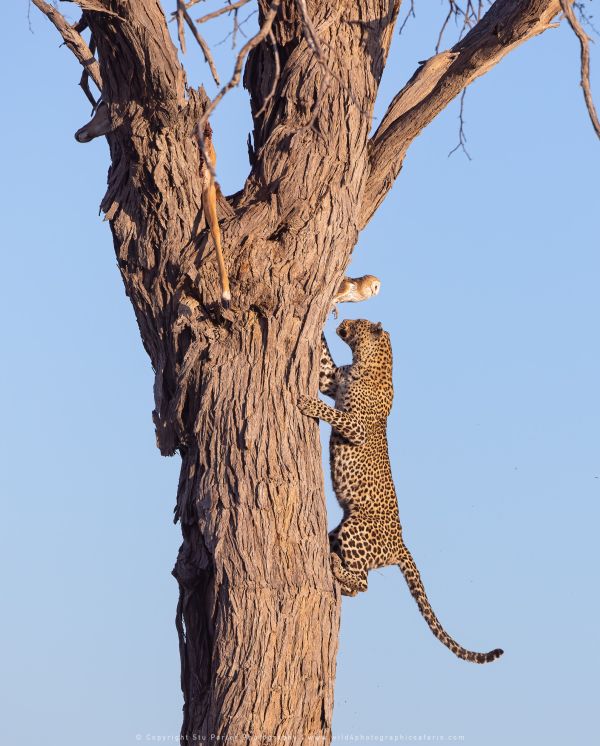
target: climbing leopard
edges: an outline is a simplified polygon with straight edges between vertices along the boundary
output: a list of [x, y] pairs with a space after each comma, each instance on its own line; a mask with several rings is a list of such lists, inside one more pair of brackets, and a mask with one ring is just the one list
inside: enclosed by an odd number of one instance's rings
[[330, 533], [332, 570], [344, 595], [352, 596], [367, 589], [367, 576], [370, 569], [397, 564], [402, 572], [421, 613], [434, 635], [459, 658], [478, 663], [492, 662], [504, 652], [498, 648], [487, 653], [473, 652], [464, 648], [448, 635], [432, 610], [415, 563], [403, 540], [396, 495], [392, 477], [387, 445], [386, 422], [391, 409], [393, 397], [392, 372], [392, 354], [389, 335], [381, 325], [362, 320], [344, 320], [337, 328], [337, 334], [352, 348], [353, 364], [336, 367], [323, 336], [319, 388], [322, 393], [335, 399], [335, 409], [315, 397], [299, 396], [298, 406], [305, 415], [321, 419], [331, 424], [330, 459], [333, 488], [344, 513], [341, 524]]

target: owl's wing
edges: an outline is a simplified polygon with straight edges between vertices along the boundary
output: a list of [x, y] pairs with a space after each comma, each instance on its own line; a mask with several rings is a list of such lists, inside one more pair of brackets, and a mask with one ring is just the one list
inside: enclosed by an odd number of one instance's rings
[[356, 281], [350, 279], [346, 279], [344, 283], [344, 296], [345, 300], [352, 299], [356, 297], [358, 290], [358, 285]]
[[356, 291], [357, 286], [355, 282], [349, 278], [345, 278], [341, 283], [333, 302], [337, 303], [346, 301], [348, 295]]

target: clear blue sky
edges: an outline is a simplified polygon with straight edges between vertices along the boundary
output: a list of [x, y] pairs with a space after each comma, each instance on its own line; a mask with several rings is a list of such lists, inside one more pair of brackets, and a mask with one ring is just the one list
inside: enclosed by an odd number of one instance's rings
[[[337, 736], [462, 736], [467, 746], [590, 744], [597, 737], [598, 617], [597, 574], [600, 476], [599, 203], [600, 146], [587, 119], [578, 82], [578, 46], [566, 27], [524, 45], [468, 91], [466, 117], [471, 163], [462, 155], [446, 156], [457, 140], [457, 104], [452, 105], [414, 142], [396, 186], [360, 240], [349, 272], [378, 274], [384, 280], [381, 296], [361, 306], [341, 306], [342, 317], [368, 316], [390, 330], [395, 356], [395, 403], [389, 423], [392, 462], [406, 540], [419, 565], [434, 608], [449, 632], [470, 649], [505, 648], [503, 659], [483, 668], [457, 660], [431, 636], [396, 568], [371, 573], [369, 592], [343, 604], [334, 725]], [[5, 6], [3, 67], [2, 290], [1, 552], [3, 611], [0, 631], [2, 667], [0, 738], [5, 745], [134, 746], [137, 735], [176, 737], [180, 726], [179, 660], [174, 620], [177, 588], [170, 574], [179, 543], [179, 528], [171, 524], [179, 461], [161, 458], [154, 445], [152, 373], [117, 271], [108, 225], [97, 215], [109, 165], [106, 142], [77, 145], [72, 135], [88, 118], [89, 107], [77, 86], [80, 70], [50, 24], [32, 7], [29, 33], [26, 2]], [[402, 38], [396, 36], [382, 87], [379, 112], [432, 48], [443, 5], [422, 3]], [[238, 190], [248, 169], [245, 141], [250, 124], [243, 90], [226, 99], [213, 119], [223, 191]], [[190, 40], [190, 82], [210, 79]], [[229, 43], [216, 48], [224, 77], [232, 67]], [[330, 524], [336, 524], [339, 510], [329, 490]], [[337, 339], [332, 348], [339, 362], [349, 357]], [[226, 31], [217, 26], [208, 34], [214, 44]], [[600, 81], [600, 57], [592, 72]]]

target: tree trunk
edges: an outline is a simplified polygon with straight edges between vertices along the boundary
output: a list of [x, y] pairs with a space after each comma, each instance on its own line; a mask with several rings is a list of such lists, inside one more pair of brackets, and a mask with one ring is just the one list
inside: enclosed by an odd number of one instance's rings
[[297, 416], [292, 390], [309, 383], [310, 369], [307, 339], [316, 337], [319, 330], [316, 318], [309, 327], [291, 319], [290, 323], [272, 323], [258, 315], [249, 319], [247, 328], [228, 335], [226, 343], [211, 347], [210, 365], [203, 371], [202, 404], [197, 415], [198, 438], [184, 452], [177, 507], [184, 538], [174, 572], [181, 588], [178, 616], [182, 662], [182, 687], [186, 698], [182, 736], [241, 735], [295, 736], [294, 742], [302, 742], [301, 735], [321, 736], [330, 734], [340, 602], [331, 581], [320, 453], [317, 429]]
[[[164, 455], [182, 454], [176, 514], [184, 535], [174, 571], [180, 590], [177, 614], [185, 705], [182, 738], [189, 741], [219, 737], [287, 737], [298, 744], [330, 739], [340, 599], [331, 577], [318, 425], [296, 409], [297, 394], [317, 392], [321, 329], [360, 232], [390, 188], [410, 142], [453, 97], [522, 41], [544, 30], [559, 8], [558, 0], [500, 0], [459, 44], [423, 65], [392, 102], [375, 135], [369, 140], [372, 111], [400, 4], [399, 0], [360, 0], [354, 3], [309, 1], [308, 8], [321, 45], [320, 55], [306, 38], [301, 2], [282, 0], [272, 31], [281, 66], [274, 96], [268, 99], [276, 69], [271, 42], [262, 42], [251, 52], [244, 76], [254, 118], [252, 170], [242, 191], [218, 205], [232, 292], [232, 309], [220, 308], [217, 269], [201, 209], [201, 156], [194, 132], [209, 102], [203, 90], [189, 91], [158, 0], [79, 0], [97, 48], [99, 66], [88, 67], [101, 87], [108, 114], [111, 164], [103, 211], [110, 222], [120, 271], [156, 374], [154, 416], [158, 445]], [[33, 0], [55, 24], [78, 58], [89, 65], [91, 51], [75, 31], [43, 0]], [[270, 4], [259, 0], [259, 20], [263, 20]]]
[[[297, 394], [317, 391], [320, 334], [334, 294], [357, 238], [360, 200], [367, 172], [367, 145], [370, 115], [398, 3], [372, 0], [367, 4], [376, 42], [366, 55], [362, 25], [349, 25], [345, 34], [328, 24], [326, 70], [297, 31], [299, 20], [290, 12], [273, 30], [283, 53], [298, 58], [281, 79], [277, 96], [256, 123], [254, 168], [243, 192], [219, 206], [233, 295], [232, 309], [219, 308], [216, 267], [200, 210], [200, 156], [193, 132], [207, 101], [203, 91], [186, 91], [175, 52], [165, 30], [150, 44], [145, 30], [159, 24], [159, 5], [116, 2], [110, 6], [129, 23], [115, 16], [87, 13], [97, 44], [104, 92], [114, 130], [108, 135], [112, 160], [107, 194], [101, 206], [111, 223], [123, 279], [156, 373], [156, 425], [160, 451], [183, 455], [176, 512], [184, 539], [174, 571], [180, 586], [177, 622], [180, 639], [184, 709], [183, 737], [239, 736], [292, 737], [295, 743], [330, 737], [340, 601], [331, 576], [318, 426], [296, 410]], [[269, 48], [260, 46], [249, 60], [246, 76], [254, 111], [263, 105], [262, 83], [273, 63]], [[350, 107], [333, 75], [351, 83], [355, 105]], [[347, 122], [348, 138], [339, 138], [340, 121]], [[338, 20], [339, 11], [328, 9], [326, 15]], [[350, 81], [349, 58], [356, 62]]]

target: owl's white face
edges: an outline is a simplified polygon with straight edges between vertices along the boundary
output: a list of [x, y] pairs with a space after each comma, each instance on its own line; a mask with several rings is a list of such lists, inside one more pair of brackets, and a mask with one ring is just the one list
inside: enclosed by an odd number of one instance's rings
[[372, 295], [374, 296], [378, 294], [380, 290], [381, 284], [379, 280], [377, 280], [372, 283], [371, 287]]

